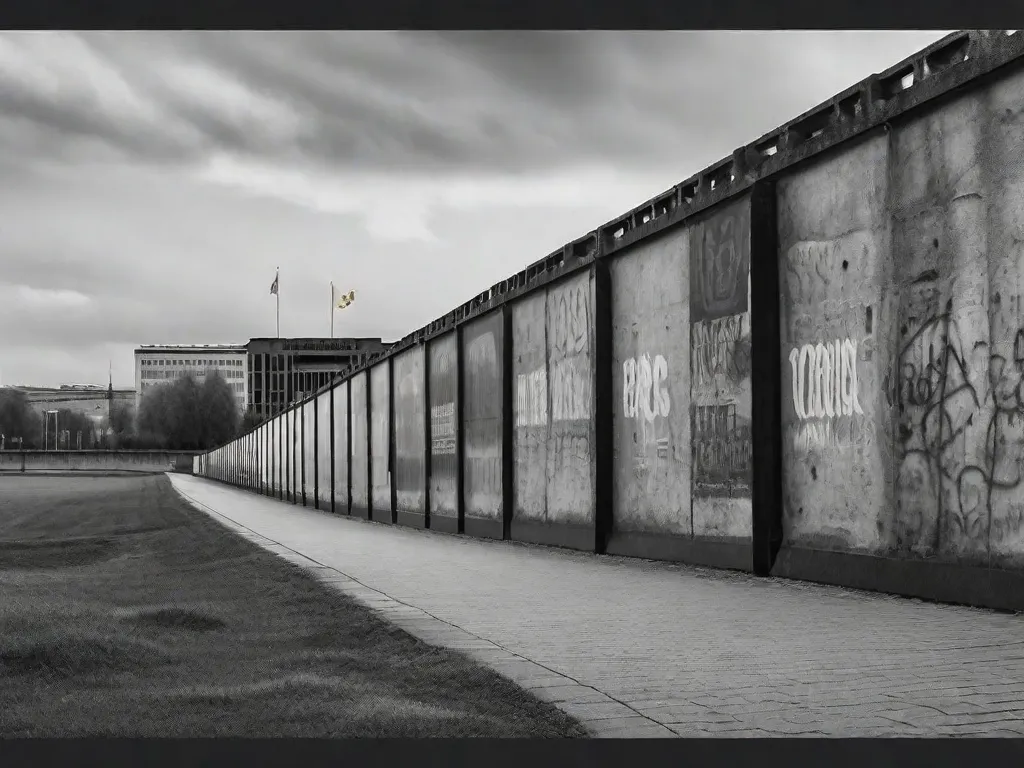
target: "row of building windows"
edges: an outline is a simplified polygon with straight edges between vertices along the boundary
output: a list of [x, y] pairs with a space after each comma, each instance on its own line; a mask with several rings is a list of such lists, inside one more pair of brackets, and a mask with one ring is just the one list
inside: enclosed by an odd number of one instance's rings
[[[176, 370], [145, 370], [140, 373], [143, 380], [152, 379], [165, 379], [180, 378], [190, 372], [174, 369]], [[228, 370], [224, 371], [218, 371], [225, 379], [244, 379], [244, 372], [235, 370]], [[199, 371], [200, 375], [206, 372]]]
[[220, 365], [238, 367], [242, 367], [243, 361], [239, 359], [238, 360], [186, 359], [144, 359], [140, 361], [142, 366], [168, 365], [169, 366], [211, 366]]
[[[244, 395], [244, 384], [241, 382], [232, 382], [228, 384], [232, 390], [237, 395]], [[157, 386], [158, 382], [150, 382], [146, 381], [142, 383], [142, 389], [145, 390], [150, 387]]]

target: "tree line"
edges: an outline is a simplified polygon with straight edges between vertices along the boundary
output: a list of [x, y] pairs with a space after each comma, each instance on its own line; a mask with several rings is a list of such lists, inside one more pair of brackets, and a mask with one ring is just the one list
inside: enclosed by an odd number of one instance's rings
[[[62, 408], [57, 415], [57, 432], [70, 431], [67, 441], [58, 446], [62, 449], [78, 449], [77, 432], [81, 432], [81, 449], [136, 449], [207, 450], [228, 442], [256, 424], [256, 418], [251, 412], [240, 418], [231, 386], [216, 372], [210, 372], [201, 384], [189, 376], [153, 386], [142, 396], [137, 415], [129, 406], [112, 403], [109, 413], [99, 426], [83, 414]], [[48, 424], [49, 437], [44, 440], [42, 415], [33, 410], [24, 392], [3, 388], [0, 392], [0, 432], [5, 449], [38, 449], [55, 446], [54, 423], [51, 417]]]

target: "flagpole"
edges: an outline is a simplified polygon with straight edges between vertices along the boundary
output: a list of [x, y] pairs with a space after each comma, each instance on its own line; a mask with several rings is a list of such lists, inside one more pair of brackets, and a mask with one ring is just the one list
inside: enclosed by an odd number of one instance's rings
[[276, 278], [277, 289], [275, 293], [276, 303], [276, 332], [277, 338], [280, 338], [280, 303], [279, 280], [279, 266], [276, 271], [275, 280]]

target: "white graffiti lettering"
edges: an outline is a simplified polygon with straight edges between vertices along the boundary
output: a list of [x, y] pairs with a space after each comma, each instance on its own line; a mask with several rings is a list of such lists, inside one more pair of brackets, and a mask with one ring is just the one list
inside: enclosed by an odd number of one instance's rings
[[516, 386], [516, 400], [515, 421], [516, 427], [544, 426], [548, 422], [547, 389], [547, 372], [542, 368], [526, 374], [517, 375]]
[[454, 410], [454, 402], [431, 407], [431, 431], [432, 455], [454, 455], [456, 451], [456, 440]]
[[808, 344], [793, 349], [789, 355], [792, 371], [792, 394], [794, 407], [797, 417], [801, 420], [816, 418], [830, 418], [843, 415], [864, 414], [859, 401], [857, 373], [857, 342], [847, 338], [826, 343]]
[[591, 381], [587, 370], [581, 370], [580, 361], [576, 358], [566, 358], [553, 363], [552, 390], [552, 417], [554, 421], [575, 421], [589, 419], [591, 414]]
[[647, 353], [638, 358], [629, 358], [623, 362], [623, 405], [624, 415], [628, 418], [636, 418], [642, 415], [647, 422], [652, 422], [659, 416], [666, 417], [670, 414], [671, 404], [668, 389], [666, 385], [668, 377], [668, 367], [666, 359], [661, 355], [657, 355], [653, 361]]

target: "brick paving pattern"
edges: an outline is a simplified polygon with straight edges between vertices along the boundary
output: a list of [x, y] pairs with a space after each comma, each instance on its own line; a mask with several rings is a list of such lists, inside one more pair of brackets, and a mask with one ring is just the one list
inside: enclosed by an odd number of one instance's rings
[[296, 506], [191, 476], [168, 475], [177, 489], [200, 508], [255, 542], [313, 571], [323, 582], [352, 595], [424, 641], [461, 650], [580, 719], [598, 737], [922, 736], [1024, 736], [1024, 617], [779, 579], [760, 579], [745, 574], [470, 538], [369, 523]]

